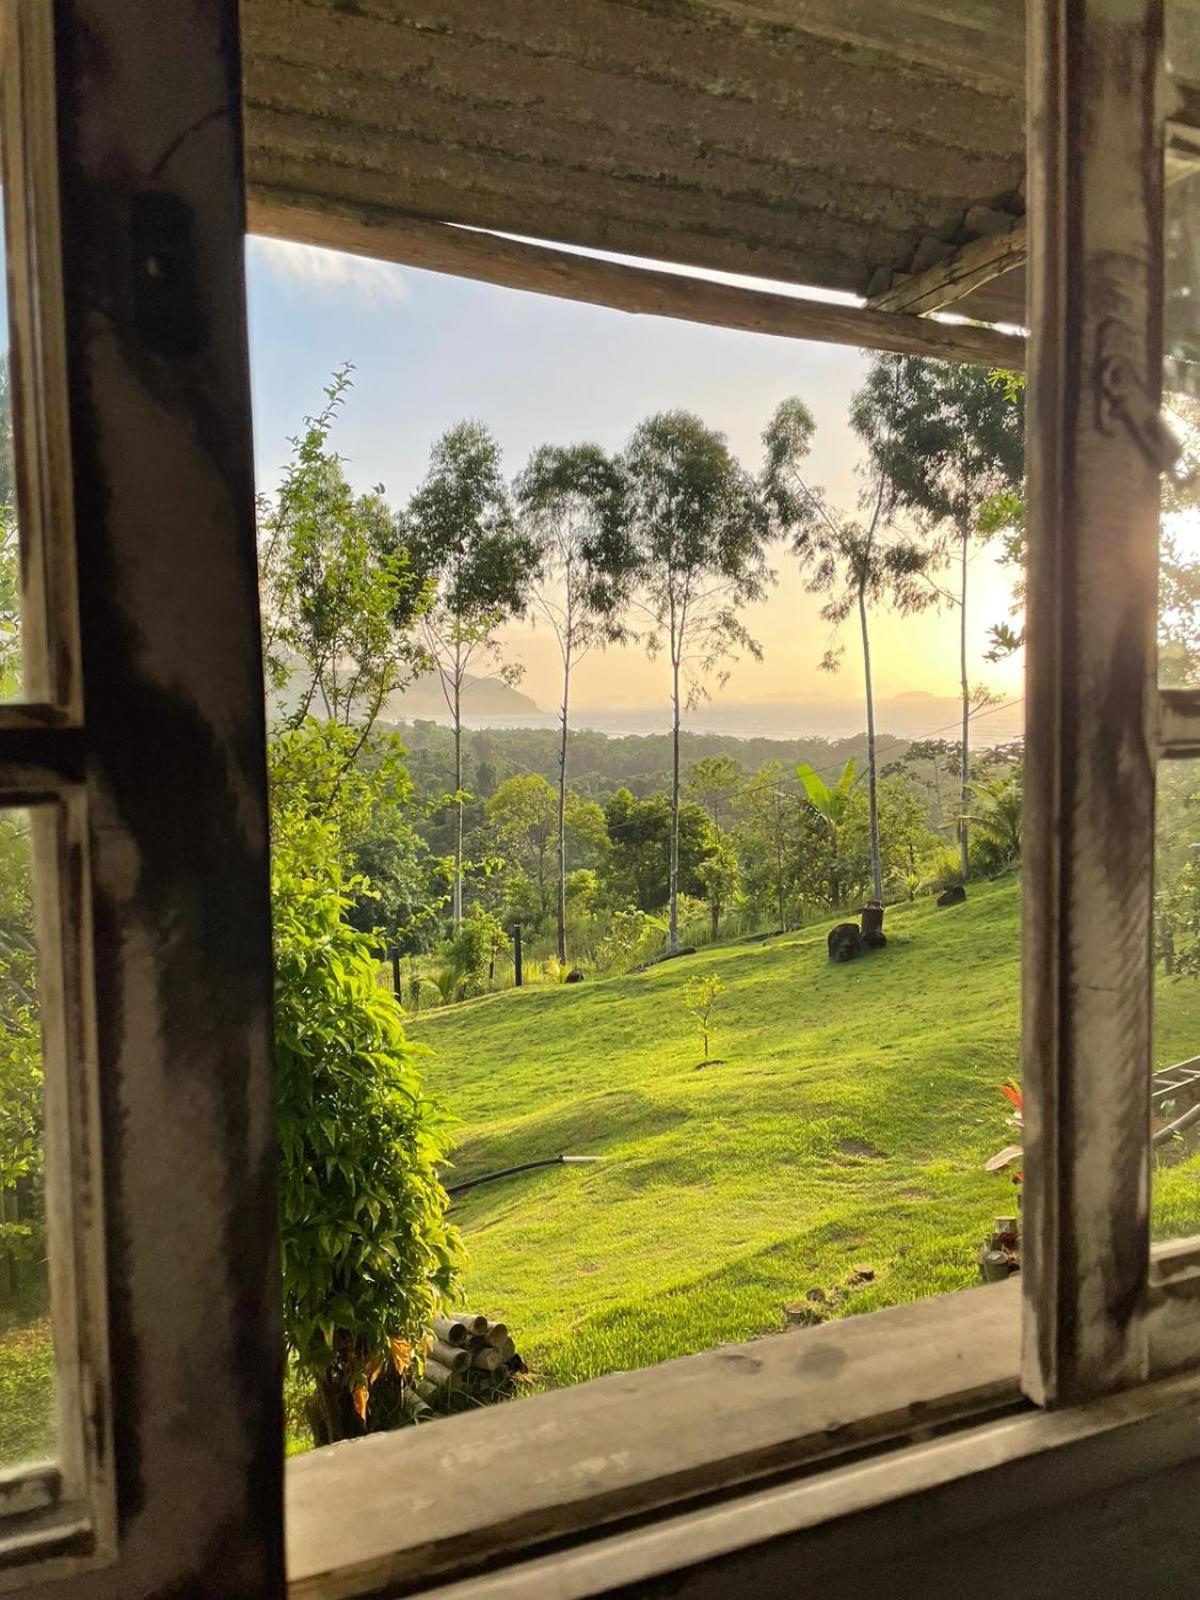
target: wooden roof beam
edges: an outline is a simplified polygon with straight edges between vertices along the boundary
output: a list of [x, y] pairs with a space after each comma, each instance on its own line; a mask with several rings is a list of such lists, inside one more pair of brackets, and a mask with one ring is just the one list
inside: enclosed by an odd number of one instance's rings
[[1002, 230], [970, 241], [944, 259], [872, 296], [867, 303], [875, 311], [921, 315], [940, 309], [959, 301], [983, 285], [1025, 263], [1027, 252], [1027, 224], [1022, 216]]
[[922, 317], [745, 288], [661, 270], [629, 265], [405, 215], [388, 209], [348, 206], [318, 197], [252, 189], [247, 223], [251, 232], [292, 241], [638, 314], [655, 315], [765, 334], [1014, 369], [1024, 367], [1024, 338], [978, 326], [934, 321]]

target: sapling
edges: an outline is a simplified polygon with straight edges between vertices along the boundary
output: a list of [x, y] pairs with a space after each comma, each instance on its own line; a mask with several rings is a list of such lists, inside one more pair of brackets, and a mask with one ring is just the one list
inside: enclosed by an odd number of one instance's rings
[[711, 1016], [717, 1000], [724, 987], [720, 978], [714, 973], [690, 978], [683, 991], [683, 1000], [685, 1008], [696, 1021], [702, 1038], [705, 1062], [709, 1061], [709, 1049], [712, 1030]]

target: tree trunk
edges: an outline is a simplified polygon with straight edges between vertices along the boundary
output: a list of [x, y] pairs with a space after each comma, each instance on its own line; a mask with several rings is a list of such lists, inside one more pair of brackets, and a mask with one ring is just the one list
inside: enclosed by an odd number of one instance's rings
[[717, 941], [719, 925], [719, 907], [715, 902], [710, 906], [711, 926], [711, 934], [713, 942]]
[[774, 797], [777, 892], [780, 932], [786, 932], [786, 916], [784, 871], [783, 864], [783, 838], [781, 808], [779, 797], [777, 793]]
[[340, 1380], [324, 1376], [318, 1379], [307, 1411], [315, 1445], [319, 1447], [362, 1435], [365, 1430], [353, 1407], [352, 1397]]
[[454, 687], [454, 733], [456, 813], [455, 824], [455, 860], [452, 896], [452, 921], [454, 933], [458, 932], [462, 919], [463, 806], [461, 797], [462, 783], [461, 718], [461, 690], [462, 674], [456, 669]]
[[670, 858], [669, 873], [669, 951], [673, 954], [679, 949], [678, 922], [679, 817], [680, 801], [680, 668], [677, 657], [672, 661], [673, 671], [672, 777]]
[[968, 530], [965, 524], [960, 530], [962, 547], [960, 617], [960, 663], [962, 706], [961, 745], [961, 777], [959, 833], [961, 874], [965, 883], [969, 876], [968, 826], [966, 818], [969, 801], [969, 733], [970, 697], [968, 675], [967, 628], [968, 551], [969, 543]]
[[564, 668], [559, 757], [558, 828], [557, 853], [558, 859], [557, 910], [557, 952], [560, 963], [566, 964], [566, 890], [565, 802], [567, 778], [569, 689], [571, 664], [569, 645], [564, 657]]
[[873, 898], [882, 903], [883, 893], [878, 811], [876, 737], [871, 657], [867, 611], [864, 590], [859, 585], [858, 599], [863, 655], [868, 745], [868, 781], [870, 848]]
[[1165, 975], [1172, 976], [1175, 969], [1175, 948], [1173, 927], [1169, 918], [1164, 917], [1160, 919], [1160, 944]]
[[934, 783], [937, 812], [937, 825], [939, 830], [944, 827], [945, 815], [940, 778], [940, 769], [936, 753], [935, 752], [932, 758], [933, 763]]

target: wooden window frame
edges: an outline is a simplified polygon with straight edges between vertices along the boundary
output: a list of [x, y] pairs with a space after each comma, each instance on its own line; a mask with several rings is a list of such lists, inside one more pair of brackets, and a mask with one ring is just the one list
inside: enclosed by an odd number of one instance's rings
[[[20, 46], [19, 96], [6, 96], [7, 154], [32, 181], [8, 192], [14, 293], [31, 308], [13, 327], [20, 391], [15, 423], [38, 464], [20, 482], [31, 653], [45, 665], [28, 704], [0, 708], [0, 802], [53, 806], [58, 827], [38, 826], [41, 924], [52, 954], [41, 980], [46, 1011], [74, 1054], [63, 1088], [47, 1079], [48, 1169], [70, 1182], [51, 1214], [59, 1402], [87, 1452], [64, 1451], [52, 1471], [14, 1475], [0, 1532], [0, 1589], [62, 1596], [200, 1594], [211, 1600], [282, 1593], [282, 1355], [278, 1275], [265, 748], [244, 285], [244, 226], [237, 7], [233, 0], [4, 0]], [[62, 1290], [74, 1269], [75, 1316]]]
[[115, 1541], [99, 1124], [99, 1088], [90, 937], [91, 910], [87, 808], [80, 735], [79, 639], [63, 323], [52, 18], [38, 0], [11, 0], [0, 17], [0, 83], [3, 95], [3, 167], [15, 477], [21, 534], [21, 643], [25, 681], [22, 701], [0, 705], [0, 807], [28, 809], [44, 1074], [45, 1203], [54, 1369], [55, 1454], [52, 1463], [10, 1468], [0, 1475], [0, 1590], [19, 1582], [27, 1559], [52, 1567], [108, 1560]]
[[1157, 765], [1200, 751], [1200, 694], [1158, 687], [1157, 593], [1161, 474], [1172, 462], [1159, 419], [1163, 363], [1164, 110], [1172, 105], [1165, 74], [1163, 0], [1042, 0], [1030, 11], [1029, 510], [1023, 989], [1026, 1172], [1024, 1230], [1024, 1386], [1045, 1406], [1080, 1402], [1195, 1365], [1200, 1347], [1200, 1238], [1150, 1249], [1150, 1070], [1152, 1065], [1154, 833]]
[[[1034, 1412], [1018, 1389], [1015, 1291], [1008, 1284], [721, 1351], [438, 1426], [319, 1453], [288, 1468], [290, 1580], [284, 1579], [281, 1372], [275, 1224], [264, 749], [245, 330], [238, 44], [235, 1], [54, 0], [72, 498], [77, 509], [78, 655], [47, 653], [64, 671], [44, 702], [0, 713], [0, 799], [49, 800], [63, 811], [55, 848], [69, 892], [55, 902], [80, 994], [105, 997], [95, 1009], [112, 1379], [106, 1402], [117, 1539], [40, 1551], [28, 1539], [20, 1582], [62, 1575], [61, 1595], [341, 1596], [428, 1591], [467, 1598], [589, 1595], [760, 1546], [765, 1553], [858, 1516], [885, 1530], [962, 1485], [976, 1520], [1038, 1493], [1040, 1462], [1068, 1450], [1089, 1483], [1137, 1462], [1200, 1461], [1200, 1375], [1147, 1379], [1195, 1360], [1200, 1259], [1194, 1242], [1151, 1252], [1148, 1233], [1150, 889], [1155, 759], [1200, 751], [1200, 696], [1156, 688], [1153, 657], [1158, 464], [1146, 444], [1159, 389], [1161, 234], [1156, 169], [1159, 0], [1035, 0], [1031, 14], [1031, 217], [1030, 756], [1024, 1045], [1029, 1131], [1024, 1390], [1045, 1408]], [[463, 1479], [516, 1453], [533, 1473], [522, 1505], [500, 1489], [420, 1548], [411, 1537], [420, 1492], [427, 1522]], [[578, 298], [639, 297], [627, 269], [579, 268], [521, 246], [512, 273], [569, 277]], [[760, 312], [653, 276], [644, 310], [704, 301], [712, 321]], [[497, 272], [496, 247], [437, 232], [422, 245]], [[1102, 811], [1094, 777], [1117, 749], [1126, 811]], [[144, 299], [145, 276], [160, 277], [156, 228], [171, 261], [166, 298]], [[822, 325], [857, 343], [873, 321], [838, 313]], [[799, 330], [817, 325], [767, 295], [754, 304]], [[1141, 955], [1130, 965], [1112, 957], [1108, 917]], [[1014, 344], [963, 334], [976, 359]], [[46, 514], [56, 551], [71, 523], [60, 507]], [[46, 585], [66, 594], [47, 545]], [[1097, 281], [1118, 310], [1097, 315]], [[84, 1004], [70, 1025], [88, 1043]], [[97, 1240], [87, 1270], [104, 1270]]]

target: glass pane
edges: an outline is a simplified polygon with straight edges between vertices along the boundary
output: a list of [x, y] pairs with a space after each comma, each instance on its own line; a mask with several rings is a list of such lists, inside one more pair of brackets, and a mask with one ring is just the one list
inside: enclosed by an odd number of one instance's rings
[[[1187, 95], [1166, 127], [1164, 234], [1165, 254], [1164, 360], [1164, 405], [1169, 425], [1183, 451], [1174, 472], [1164, 473], [1160, 565], [1159, 681], [1166, 687], [1189, 687], [1200, 683], [1200, 312], [1200, 126], [1191, 126], [1200, 113], [1200, 96]], [[1173, 72], [1182, 80], [1196, 80], [1200, 66], [1200, 14], [1173, 4], [1167, 11], [1168, 58]]]
[[29, 813], [22, 811], [0, 811], [0, 1469], [50, 1458], [55, 1452], [55, 1389], [45, 1208], [44, 1112], [41, 1033], [38, 1009], [38, 963], [35, 943], [32, 839]]
[[[25, 693], [21, 633], [21, 578], [16, 451], [14, 438], [12, 341], [9, 299], [14, 287], [14, 275], [8, 271], [6, 292], [0, 296], [0, 699], [14, 699]], [[0, 147], [0, 178], [4, 183], [0, 217], [0, 245], [7, 263], [13, 235], [8, 215], [15, 199], [8, 186], [8, 150]], [[0, 140], [7, 134], [7, 118], [0, 119]]]
[[1200, 1234], [1200, 760], [1163, 763], [1159, 768], [1156, 855], [1155, 1026], [1152, 1091], [1153, 1161], [1153, 1228], [1156, 1239]]

